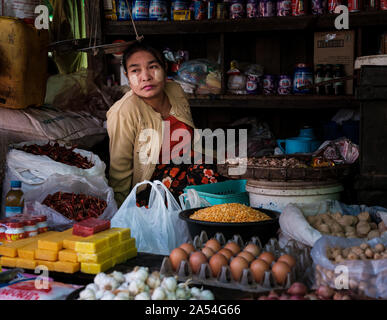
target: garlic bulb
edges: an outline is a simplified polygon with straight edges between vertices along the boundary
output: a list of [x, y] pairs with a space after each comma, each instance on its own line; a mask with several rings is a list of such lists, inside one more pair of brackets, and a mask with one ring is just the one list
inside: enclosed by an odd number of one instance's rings
[[97, 275], [94, 279], [94, 283], [100, 288], [104, 288], [106, 284], [108, 284], [112, 278], [108, 276], [108, 275], [103, 272], [102, 272], [98, 274]]
[[175, 292], [173, 291], [166, 291], [166, 300], [175, 300], [177, 299], [176, 296]]
[[191, 296], [190, 291], [189, 291], [184, 288], [177, 288], [175, 293], [176, 295], [176, 299], [185, 300], [186, 300]]
[[95, 291], [95, 296], [97, 300], [100, 300], [104, 294], [105, 292], [105, 290], [101, 289], [99, 290], [96, 292]]
[[120, 292], [115, 296], [114, 300], [130, 300], [130, 297], [129, 292]]
[[129, 285], [126, 283], [124, 283], [120, 285], [117, 289], [117, 290], [124, 291], [129, 291]]
[[215, 300], [214, 296], [212, 292], [208, 290], [203, 290], [200, 294], [200, 299], [203, 300]]
[[152, 289], [154, 289], [160, 286], [161, 282], [160, 276], [159, 272], [155, 271], [150, 275], [146, 281], [147, 285]]
[[105, 291], [105, 292], [101, 298], [100, 300], [114, 300], [115, 296], [112, 292], [108, 291]]
[[191, 293], [192, 296], [197, 298], [200, 297], [201, 291], [200, 289], [196, 287], [193, 287], [190, 289]]
[[149, 274], [147, 270], [145, 269], [140, 268], [137, 272], [136, 270], [135, 277], [135, 279], [141, 280], [141, 281], [145, 282], [148, 277]]
[[79, 296], [81, 300], [96, 300], [95, 291], [94, 291], [90, 289], [86, 288], [85, 290], [81, 291]]
[[125, 279], [126, 284], [127, 283], [131, 283], [134, 279], [135, 281], [136, 276], [136, 272], [134, 271], [131, 272], [124, 275]]
[[166, 295], [165, 291], [162, 287], [158, 287], [154, 289], [152, 296], [151, 295], [152, 300], [164, 300], [166, 299]]
[[121, 283], [125, 282], [125, 278], [123, 273], [122, 272], [114, 271], [111, 275], [117, 282], [121, 284]]
[[161, 284], [161, 286], [165, 288], [168, 291], [173, 292], [175, 291], [177, 286], [177, 282], [175, 278], [176, 277], [166, 277], [168, 278], [164, 278]]
[[133, 281], [129, 284], [129, 293], [133, 295], [136, 295], [144, 291], [145, 289], [145, 283], [142, 281], [137, 279]]
[[99, 288], [95, 283], [92, 283], [88, 284], [85, 288], [85, 289], [89, 289], [95, 292], [96, 292], [100, 289]]
[[138, 295], [136, 295], [134, 300], [151, 300], [150, 297], [149, 293], [145, 292], [143, 292], [139, 293]]

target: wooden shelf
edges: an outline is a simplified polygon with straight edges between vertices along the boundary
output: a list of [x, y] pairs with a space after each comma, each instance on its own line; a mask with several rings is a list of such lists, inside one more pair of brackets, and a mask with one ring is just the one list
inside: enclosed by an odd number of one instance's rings
[[[308, 15], [296, 17], [291, 16], [281, 17], [269, 17], [253, 19], [240, 19], [189, 21], [136, 21], [136, 27], [139, 35], [181, 34], [187, 34], [200, 33], [204, 34], [213, 33], [259, 32], [262, 31], [284, 31], [305, 30], [309, 29], [314, 30], [335, 29], [334, 22], [337, 15], [326, 15], [320, 16]], [[367, 12], [351, 13], [349, 19], [349, 29], [357, 27], [382, 26], [387, 26], [387, 11], [376, 11], [372, 12]], [[134, 31], [131, 22], [127, 21], [108, 21], [105, 23], [104, 34], [110, 36], [134, 35]]]
[[360, 102], [356, 100], [354, 96], [327, 96], [305, 95], [272, 96], [258, 95], [227, 95], [199, 96], [188, 95], [191, 108], [246, 108], [289, 109], [314, 109], [337, 108], [356, 108], [360, 106]]

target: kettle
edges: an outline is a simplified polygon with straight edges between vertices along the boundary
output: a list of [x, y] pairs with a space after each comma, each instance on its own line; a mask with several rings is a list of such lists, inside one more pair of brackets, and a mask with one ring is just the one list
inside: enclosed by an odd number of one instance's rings
[[[280, 149], [284, 154], [305, 153], [311, 153], [317, 150], [321, 143], [315, 137], [313, 128], [305, 127], [306, 128], [300, 129], [300, 133], [298, 137], [294, 137], [286, 139], [278, 139], [277, 144]], [[283, 144], [286, 144], [284, 149]]]

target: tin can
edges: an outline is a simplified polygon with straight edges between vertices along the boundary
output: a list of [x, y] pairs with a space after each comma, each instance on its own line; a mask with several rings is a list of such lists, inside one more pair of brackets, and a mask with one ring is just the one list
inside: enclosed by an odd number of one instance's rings
[[230, 4], [230, 19], [236, 19], [243, 18], [244, 16], [245, 11], [244, 4], [242, 0], [232, 0]]
[[312, 3], [312, 7], [311, 10], [313, 15], [317, 15], [326, 14], [327, 12], [327, 0], [312, 0], [311, 5]]
[[272, 17], [276, 15], [276, 5], [275, 1], [269, 0], [261, 0], [259, 4], [260, 12], [260, 16], [263, 17]]
[[367, 0], [366, 3], [366, 10], [371, 11], [379, 10], [380, 6], [379, 0]]
[[[358, 12], [360, 11], [359, 6], [359, 0], [348, 0], [348, 11], [351, 12]], [[373, 1], [375, 0], [370, 0]]]
[[277, 2], [277, 16], [291, 16], [292, 14], [292, 1], [290, 0], [280, 0], [278, 1]]
[[133, 2], [132, 15], [133, 19], [137, 21], [148, 20], [149, 18], [149, 1], [141, 0], [134, 0]]
[[280, 95], [287, 95], [291, 94], [292, 90], [292, 78], [288, 75], [280, 75], [279, 78], [277, 88], [277, 93]]
[[383, 11], [387, 10], [387, 0], [380, 0], [380, 10], [384, 10]]
[[216, 19], [227, 19], [229, 18], [228, 3], [222, 2], [220, 2], [216, 4]]
[[167, 11], [168, 13], [167, 6], [167, 1], [165, 0], [152, 0], [150, 1], [149, 12], [149, 20], [158, 21], [156, 20], [161, 20], [167, 18]]
[[209, 19], [215, 19], [216, 17], [216, 5], [215, 0], [208, 0], [207, 17]]
[[305, 5], [304, 0], [292, 0], [292, 16], [304, 16], [305, 14]]
[[312, 88], [304, 88], [309, 85], [313, 85], [314, 81], [313, 73], [311, 69], [312, 68], [307, 67], [306, 64], [301, 63], [296, 66], [296, 67], [294, 75], [293, 86], [293, 91], [294, 93], [307, 94], [312, 93]]
[[205, 20], [207, 17], [207, 5], [205, 1], [197, 0], [195, 0], [194, 3], [194, 19], [197, 20]]
[[276, 80], [274, 75], [264, 75], [263, 82], [263, 93], [266, 95], [271, 95], [276, 93], [277, 92], [276, 87]]
[[24, 228], [25, 236], [26, 238], [36, 236], [38, 235], [38, 231], [37, 220], [33, 218], [29, 219], [25, 219], [24, 222]]
[[258, 0], [247, 0], [246, 9], [247, 17], [250, 18], [255, 18], [259, 16]]
[[328, 13], [335, 13], [335, 8], [340, 5], [341, 5], [341, 0], [328, 0]]
[[259, 76], [251, 74], [248, 74], [246, 77], [246, 90], [248, 94], [258, 94], [259, 92]]
[[14, 241], [16, 241], [25, 238], [24, 223], [16, 220], [10, 220], [5, 224], [6, 228], [5, 235], [5, 240], [9, 242]]

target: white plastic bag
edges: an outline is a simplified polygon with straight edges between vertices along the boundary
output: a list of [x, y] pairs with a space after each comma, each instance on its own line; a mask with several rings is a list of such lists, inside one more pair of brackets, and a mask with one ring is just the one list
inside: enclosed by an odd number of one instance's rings
[[102, 215], [97, 218], [104, 220], [109, 220], [113, 217], [117, 210], [117, 205], [114, 199], [114, 190], [100, 177], [86, 177], [67, 175], [56, 175], [51, 176], [37, 189], [24, 193], [25, 205], [29, 213], [34, 214], [42, 214], [46, 215], [49, 228], [60, 231], [70, 228], [76, 222], [69, 219], [53, 209], [42, 204], [44, 200], [49, 194], [53, 194], [57, 192], [62, 192], [80, 194], [84, 194], [88, 196], [93, 196], [106, 201], [107, 205]]
[[[138, 251], [156, 254], [168, 255], [173, 249], [190, 240], [190, 235], [185, 221], [180, 219], [178, 215], [181, 210], [179, 205], [170, 192], [160, 181], [151, 182], [146, 180], [136, 184], [111, 221], [111, 227], [118, 227], [131, 228], [132, 236], [135, 238]], [[149, 208], [136, 206], [136, 196], [138, 187], [145, 184], [150, 184], [152, 188], [149, 200]]]
[[180, 204], [183, 210], [184, 210], [192, 208], [198, 208], [202, 207], [211, 206], [211, 204], [206, 200], [200, 197], [195, 189], [188, 189], [186, 193], [181, 194], [179, 197]]

